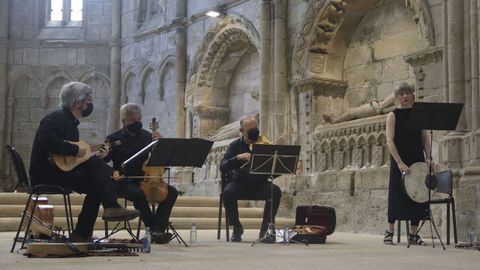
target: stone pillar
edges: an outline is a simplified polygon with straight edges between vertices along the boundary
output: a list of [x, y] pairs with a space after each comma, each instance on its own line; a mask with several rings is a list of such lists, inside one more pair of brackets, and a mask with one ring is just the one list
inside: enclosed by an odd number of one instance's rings
[[479, 46], [478, 23], [478, 0], [470, 0], [470, 18], [471, 46], [470, 44], [471, 50], [471, 95], [472, 105], [471, 118], [472, 124], [471, 126], [472, 130], [477, 130], [479, 127], [479, 96]]
[[175, 63], [176, 67], [176, 86], [177, 90], [176, 93], [177, 97], [176, 102], [177, 114], [176, 137], [185, 137], [185, 127], [186, 123], [185, 118], [185, 97], [186, 75], [186, 31], [184, 22], [186, 14], [186, 0], [177, 0], [176, 5], [176, 20], [178, 24], [176, 28], [176, 59]]
[[261, 71], [260, 94], [260, 127], [261, 133], [271, 138], [272, 132], [270, 115], [271, 111], [272, 83], [272, 52], [271, 54], [272, 46], [272, 4], [270, 0], [262, 0], [260, 11], [261, 15], [260, 22], [260, 37]]
[[108, 132], [111, 132], [119, 128], [120, 121], [119, 116], [119, 110], [121, 91], [121, 27], [122, 5], [122, 1], [112, 1], [112, 22], [111, 29], [112, 33], [111, 38], [110, 73], [110, 85], [111, 89], [110, 100], [110, 107], [109, 118], [107, 126]]
[[3, 148], [6, 143], [6, 133], [8, 129], [6, 126], [7, 104], [7, 90], [8, 68], [8, 35], [9, 1], [0, 1], [0, 147], [2, 147], [0, 150], [0, 177], [5, 174], [5, 160], [4, 156], [5, 152]]
[[448, 36], [447, 32], [448, 26], [448, 0], [443, 0], [442, 7], [442, 15], [443, 19], [442, 23], [443, 39], [442, 41], [443, 45], [443, 72], [444, 94], [444, 100], [445, 102], [449, 102], [449, 86], [448, 79], [449, 75], [448, 68]]
[[[464, 42], [464, 6], [463, 1], [448, 1], [447, 11], [448, 17], [447, 33], [448, 35], [448, 64], [449, 102], [456, 103], [465, 103], [465, 89]], [[457, 127], [458, 132], [466, 129], [467, 125], [466, 126], [465, 107], [459, 119]]]
[[287, 12], [287, 4], [285, 0], [275, 0], [274, 25], [274, 62], [273, 66], [274, 72], [274, 85], [273, 98], [275, 106], [273, 106], [273, 119], [272, 140], [277, 143], [286, 143], [288, 142], [286, 126], [286, 120], [288, 117], [288, 110], [287, 73], [287, 62], [286, 58], [287, 52], [287, 28], [286, 24]]

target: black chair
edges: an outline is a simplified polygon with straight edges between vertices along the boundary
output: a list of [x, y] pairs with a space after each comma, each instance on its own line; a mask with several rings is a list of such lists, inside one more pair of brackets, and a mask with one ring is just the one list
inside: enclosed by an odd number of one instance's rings
[[[450, 209], [452, 212], [452, 216], [454, 235], [454, 243], [456, 244], [458, 243], [457, 228], [456, 224], [455, 201], [453, 195], [453, 176], [451, 170], [446, 170], [435, 174], [437, 180], [437, 184], [435, 190], [438, 193], [447, 194], [448, 196], [447, 198], [439, 199], [435, 199], [430, 201], [431, 204], [446, 204], [447, 208], [447, 245], [451, 244], [450, 243], [450, 226], [451, 220]], [[400, 242], [400, 226], [401, 220], [398, 223], [398, 229], [397, 242]], [[421, 224], [418, 230], [420, 230], [425, 222], [424, 220]], [[409, 233], [408, 230], [408, 221], [407, 224], [407, 237]], [[429, 221], [429, 216], [425, 219]]]
[[[228, 173], [221, 173], [221, 192], [219, 198], [218, 218], [217, 225], [217, 239], [220, 240], [221, 236], [221, 231], [222, 227], [221, 223], [222, 217], [223, 195], [223, 192], [226, 187], [230, 181], [231, 177], [231, 172], [226, 172]], [[225, 212], [225, 221], [226, 241], [228, 242], [230, 241], [229, 224], [228, 212]], [[239, 200], [250, 200], [248, 201], [257, 200], [261, 200], [263, 201], [270, 200], [270, 198], [264, 199], [259, 199], [247, 197], [240, 197]]]
[[448, 197], [443, 199], [436, 199], [431, 201], [431, 204], [446, 204], [447, 208], [447, 214], [446, 212], [447, 220], [447, 245], [451, 244], [450, 243], [450, 208], [452, 212], [452, 216], [454, 235], [454, 243], [456, 244], [458, 243], [457, 234], [456, 218], [455, 207], [455, 201], [453, 195], [453, 179], [452, 181], [453, 176], [451, 170], [447, 170], [445, 171], [439, 172], [435, 174], [437, 180], [436, 193], [448, 194]]
[[[108, 221], [104, 220], [104, 228], [105, 236], [101, 239], [106, 239], [115, 234], [123, 230], [124, 230], [133, 238], [131, 239], [137, 242], [140, 242], [140, 236], [141, 218], [139, 217], [137, 232], [138, 233], [134, 234], [132, 228], [130, 221], [117, 221], [116, 225], [115, 226], [112, 230], [113, 231], [109, 232], [109, 228]], [[127, 208], [128, 199], [124, 199], [124, 207]]]
[[[16, 184], [16, 188], [23, 186], [29, 195], [15, 236], [11, 250], [12, 253], [15, 249], [16, 243], [20, 241], [19, 235], [27, 213], [28, 207], [32, 199], [32, 195], [34, 198], [32, 210], [36, 208], [38, 198], [42, 195], [63, 195], [63, 198], [67, 223], [67, 230], [69, 237], [73, 229], [73, 219], [72, 215], [70, 195], [73, 191], [57, 185], [46, 185], [40, 184], [32, 186], [27, 176], [23, 160], [15, 148], [8, 145], [6, 147], [11, 156], [18, 179]], [[20, 250], [24, 248], [27, 239], [27, 235], [30, 229], [33, 217], [33, 213], [29, 215], [24, 236], [22, 240], [22, 244]]]

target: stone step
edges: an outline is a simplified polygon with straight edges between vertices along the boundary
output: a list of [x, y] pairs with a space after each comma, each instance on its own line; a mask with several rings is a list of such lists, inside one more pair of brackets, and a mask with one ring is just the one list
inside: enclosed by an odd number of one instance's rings
[[[189, 217], [173, 217], [170, 219], [175, 229], [189, 229], [194, 222], [198, 229], [217, 229], [217, 218]], [[14, 231], [17, 229], [20, 222], [20, 218], [12, 217], [0, 218], [0, 232], [10, 231]], [[259, 229], [262, 219], [260, 218], [243, 218], [241, 220], [242, 224], [245, 229]], [[277, 218], [276, 223], [277, 227], [290, 226], [294, 225], [294, 220], [286, 218]], [[63, 216], [59, 218], [55, 218], [55, 225], [66, 229], [66, 220]], [[102, 219], [98, 218], [94, 228], [97, 230], [104, 230], [104, 223]], [[136, 230], [138, 223], [138, 218], [130, 222], [133, 229]], [[114, 222], [109, 222], [109, 228], [112, 230], [116, 223]], [[224, 228], [225, 221], [222, 218], [222, 228]], [[77, 217], [74, 218], [74, 223], [76, 223]]]
[[[172, 211], [171, 220], [176, 228], [181, 229], [189, 229], [194, 222], [199, 229], [217, 229], [218, 207], [219, 200], [218, 197], [194, 197], [180, 196], [177, 201]], [[20, 221], [21, 215], [28, 195], [24, 193], [0, 193], [0, 231], [15, 231]], [[241, 221], [246, 229], [258, 229], [260, 225], [263, 213], [263, 208], [256, 207], [252, 207], [254, 204], [248, 201], [239, 201], [239, 212]], [[62, 195], [47, 195], [49, 203], [55, 205], [55, 225], [59, 226], [66, 229], [66, 221]], [[76, 194], [72, 194], [71, 197], [74, 222], [76, 224], [76, 218], [80, 212], [83, 200], [83, 196]], [[104, 223], [101, 217], [104, 209], [100, 208], [99, 217], [95, 225], [95, 229], [100, 230], [104, 230]], [[277, 226], [293, 225], [293, 219], [287, 219], [277, 218]], [[131, 222], [131, 226], [136, 228], [138, 223], [138, 219]], [[133, 205], [129, 202], [127, 207], [133, 209]], [[116, 223], [110, 223], [109, 227], [113, 228]], [[122, 199], [118, 201], [123, 204], [124, 200]], [[226, 212], [222, 208], [223, 211], [222, 216]]]
[[[201, 197], [179, 196], [175, 205], [176, 206], [203, 207], [218, 207], [219, 199], [218, 197]], [[0, 192], [0, 206], [7, 205], [24, 205], [28, 198], [28, 194], [24, 193], [4, 193]], [[60, 195], [47, 195], [48, 200], [50, 204], [57, 205], [63, 205], [63, 197]], [[81, 205], [83, 202], [84, 196], [75, 193], [71, 195], [71, 205]], [[247, 201], [239, 201], [238, 203], [239, 207], [249, 207], [251, 202]], [[119, 203], [123, 204], [123, 199], [119, 199]], [[132, 205], [132, 203], [128, 201], [128, 205]]]
[[[175, 205], [172, 211], [172, 217], [201, 217], [210, 218], [217, 217], [218, 213], [218, 207], [195, 207], [177, 206]], [[22, 212], [24, 209], [24, 205], [2, 205], [0, 211], [0, 218], [21, 217]], [[239, 208], [239, 213], [241, 218], [261, 218], [263, 214], [263, 208]], [[56, 205], [54, 213], [55, 213], [54, 217], [65, 217], [65, 211], [63, 205]], [[81, 205], [73, 205], [72, 208], [73, 216], [78, 216], [81, 210]], [[103, 214], [103, 210], [104, 209], [100, 208], [99, 215], [100, 218]], [[134, 209], [133, 206], [129, 206], [128, 209]], [[224, 216], [224, 209], [222, 209]]]

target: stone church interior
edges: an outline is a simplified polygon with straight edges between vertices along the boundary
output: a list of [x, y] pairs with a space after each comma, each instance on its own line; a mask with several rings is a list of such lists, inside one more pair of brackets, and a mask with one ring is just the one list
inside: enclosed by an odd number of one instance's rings
[[[30, 235], [21, 215], [40, 217], [28, 196], [35, 188], [34, 178], [39, 156], [62, 153], [79, 158], [82, 147], [67, 142], [80, 140], [89, 145], [109, 143], [109, 147], [77, 167], [61, 172], [52, 162], [49, 166], [68, 179], [58, 185], [73, 191], [70, 212], [65, 213], [61, 193], [47, 196], [55, 208], [55, 223], [46, 226], [54, 233], [56, 224], [79, 239], [91, 239], [92, 234], [81, 235], [79, 216], [86, 216], [88, 196], [98, 196], [90, 229], [103, 238], [104, 224], [132, 220], [131, 236], [143, 244], [138, 232], [150, 226], [152, 242], [161, 243], [168, 232], [170, 244], [192, 237], [192, 231], [214, 230], [222, 244], [257, 239], [272, 232], [268, 217], [275, 221], [276, 229], [318, 230], [341, 235], [369, 235], [380, 249], [408, 233], [408, 244], [432, 245], [431, 235], [439, 247], [446, 243], [448, 253], [459, 243], [475, 244], [480, 236], [480, 177], [479, 0], [84, 0], [0, 0], [0, 173], [0, 233], [8, 235], [5, 245], [31, 246], [17, 237]], [[151, 215], [166, 214], [166, 223], [159, 225], [153, 216], [151, 224], [137, 201], [123, 205], [124, 199], [111, 182], [112, 171], [122, 174], [126, 157], [117, 161], [115, 151], [146, 131], [147, 142], [130, 154], [136, 153], [152, 141], [168, 139], [173, 143], [207, 142], [208, 146], [200, 166], [173, 165], [159, 175], [171, 194], [157, 203], [142, 193], [144, 203], [158, 207]], [[271, 146], [298, 146], [299, 153], [292, 170], [274, 178], [271, 172], [270, 182], [254, 191], [240, 179], [253, 175], [238, 164], [243, 159], [253, 164], [248, 146], [256, 143], [257, 138], [266, 138]], [[420, 147], [420, 158], [409, 163], [405, 159], [413, 150], [413, 142], [406, 140], [404, 150], [400, 146], [401, 128], [410, 131], [397, 112], [408, 107], [411, 120], [427, 125], [416, 129]], [[428, 205], [420, 220], [424, 227], [419, 233], [413, 219], [395, 215], [394, 191], [413, 203]], [[329, 224], [297, 224], [302, 207], [319, 207]], [[84, 192], [69, 182], [78, 169], [93, 181], [93, 191]], [[61, 121], [56, 113], [68, 117], [76, 136], [65, 137], [67, 126], [47, 126], [50, 120]], [[67, 105], [69, 96], [86, 89], [88, 98], [72, 98], [73, 105]], [[109, 172], [109, 178], [99, 184], [98, 166]], [[115, 191], [118, 203], [108, 207], [106, 195]], [[131, 118], [145, 131], [129, 133]], [[199, 148], [184, 148], [180, 156], [199, 154]], [[22, 174], [11, 149], [25, 163]], [[88, 117], [82, 117], [89, 103], [94, 109]], [[448, 172], [447, 186], [441, 185], [444, 175]], [[434, 186], [430, 187], [429, 176], [436, 176]], [[412, 179], [413, 191], [408, 191], [408, 179]], [[153, 119], [159, 131], [151, 130]], [[179, 153], [179, 145], [168, 148]], [[251, 197], [244, 200], [239, 190]], [[258, 136], [249, 137], [256, 127]], [[276, 187], [278, 203], [273, 199]]]

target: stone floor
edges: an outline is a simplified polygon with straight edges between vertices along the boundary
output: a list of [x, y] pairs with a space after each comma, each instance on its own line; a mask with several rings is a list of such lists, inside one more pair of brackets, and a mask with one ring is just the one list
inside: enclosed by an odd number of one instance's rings
[[[216, 232], [212, 230], [199, 230], [198, 235], [198, 242], [187, 248], [173, 242], [167, 245], [153, 245], [151, 254], [141, 254], [137, 257], [97, 257], [58, 259], [30, 259], [14, 253], [9, 253], [13, 233], [0, 233], [0, 269], [4, 270], [11, 269], [102, 269], [129, 270], [152, 269], [225, 269], [231, 270], [240, 269], [273, 269], [277, 270], [286, 269], [377, 269], [479, 269], [480, 253], [476, 251], [458, 249], [451, 245], [444, 251], [438, 246], [432, 248], [431, 241], [429, 246], [415, 246], [407, 249], [406, 244], [400, 244], [393, 246], [384, 246], [382, 242], [382, 236], [374, 235], [342, 233], [335, 233], [327, 239], [327, 244], [306, 246], [293, 244], [289, 245], [276, 244], [276, 245], [261, 244], [251, 247], [250, 242], [256, 239], [258, 231], [252, 230], [247, 230], [244, 235], [244, 243], [228, 243], [216, 240]], [[179, 231], [186, 240], [189, 235], [188, 231]], [[101, 231], [96, 234], [101, 236]]]

